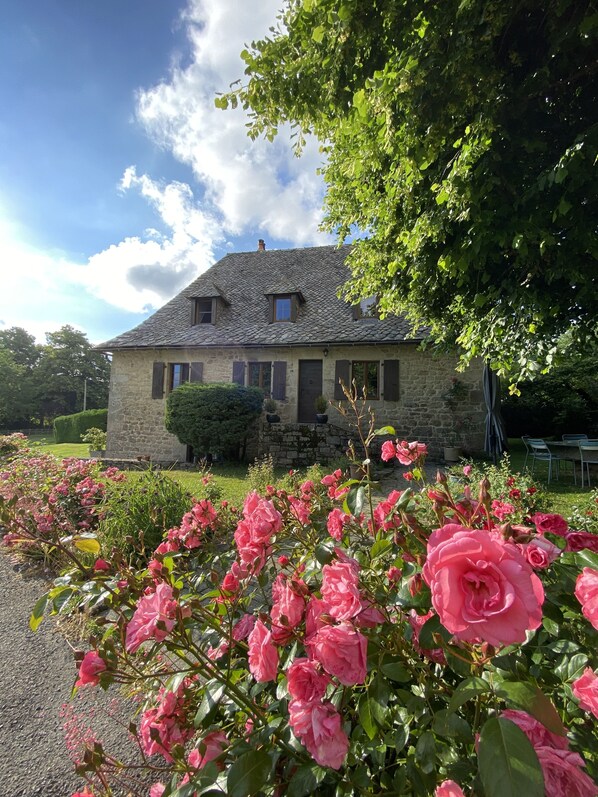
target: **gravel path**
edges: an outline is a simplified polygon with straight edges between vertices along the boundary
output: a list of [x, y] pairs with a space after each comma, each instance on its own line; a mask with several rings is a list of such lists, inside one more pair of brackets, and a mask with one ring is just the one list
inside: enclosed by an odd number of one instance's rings
[[65, 724], [85, 729], [91, 726], [97, 737], [112, 751], [131, 747], [125, 731], [106, 714], [114, 710], [113, 699], [98, 689], [89, 687], [81, 690], [72, 702], [70, 696], [76, 672], [72, 651], [65, 639], [56, 631], [53, 621], [46, 619], [34, 634], [28, 627], [29, 616], [36, 600], [45, 590], [44, 580], [23, 574], [7, 555], [0, 554], [0, 797], [68, 797], [85, 783], [77, 776], [65, 742]]

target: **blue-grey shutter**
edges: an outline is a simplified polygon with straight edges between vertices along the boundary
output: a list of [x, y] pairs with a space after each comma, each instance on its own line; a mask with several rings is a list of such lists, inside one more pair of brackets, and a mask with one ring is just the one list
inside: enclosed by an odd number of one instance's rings
[[399, 360], [384, 360], [384, 395], [383, 397], [385, 401], [398, 401], [400, 397], [399, 390]]
[[286, 375], [287, 365], [286, 361], [273, 361], [272, 398], [278, 400], [286, 400]]
[[245, 362], [241, 361], [233, 361], [233, 367], [232, 382], [241, 385], [245, 385]]
[[336, 400], [342, 400], [346, 398], [340, 383], [342, 382], [347, 388], [350, 388], [351, 378], [351, 362], [348, 360], [337, 360], [335, 364], [335, 375], [334, 398]]
[[203, 382], [203, 362], [191, 362], [190, 367], [190, 373], [189, 382]]
[[164, 395], [164, 372], [165, 366], [164, 362], [153, 362], [152, 383], [152, 399], [162, 399]]

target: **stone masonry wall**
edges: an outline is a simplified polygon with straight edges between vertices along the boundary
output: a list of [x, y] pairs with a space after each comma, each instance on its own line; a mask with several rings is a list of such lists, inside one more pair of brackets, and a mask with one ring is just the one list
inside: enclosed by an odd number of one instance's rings
[[[335, 346], [319, 347], [252, 349], [207, 349], [132, 351], [118, 351], [113, 354], [108, 421], [107, 457], [132, 458], [145, 455], [158, 462], [185, 461], [186, 449], [164, 427], [165, 399], [152, 399], [152, 362], [179, 363], [199, 361], [203, 363], [203, 379], [207, 382], [231, 382], [233, 361], [287, 361], [286, 400], [277, 402], [281, 422], [307, 428], [310, 434], [318, 436], [329, 434], [318, 429], [316, 424], [296, 425], [299, 361], [303, 359], [321, 359], [323, 366], [323, 395], [333, 400], [336, 360], [372, 360], [399, 359], [399, 401], [387, 402], [383, 400], [369, 402], [376, 416], [377, 425], [393, 425], [400, 439], [419, 440], [427, 443], [432, 458], [440, 459], [445, 445], [458, 445], [470, 452], [482, 450], [485, 412], [481, 385], [482, 363], [476, 363], [463, 373], [455, 373], [456, 357], [435, 356], [428, 352], [418, 351], [417, 344], [406, 343], [395, 345], [363, 346]], [[455, 407], [450, 407], [445, 398], [455, 379], [459, 381], [459, 397]], [[342, 417], [332, 405], [328, 411], [330, 428], [346, 426]], [[288, 445], [297, 446], [300, 439], [309, 433], [294, 429], [300, 438], [287, 441]], [[286, 453], [280, 464], [290, 464]], [[259, 448], [268, 449], [263, 438]], [[383, 365], [380, 379], [383, 385]]]

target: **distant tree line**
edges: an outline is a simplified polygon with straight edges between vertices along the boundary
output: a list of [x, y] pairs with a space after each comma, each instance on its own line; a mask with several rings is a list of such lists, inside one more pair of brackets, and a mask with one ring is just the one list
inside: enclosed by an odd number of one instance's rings
[[29, 428], [46, 425], [56, 417], [80, 411], [85, 407], [90, 410], [107, 407], [110, 365], [106, 355], [94, 350], [85, 333], [79, 331], [66, 324], [56, 332], [46, 333], [46, 344], [37, 344], [34, 337], [21, 327], [14, 327], [0, 331], [0, 428], [8, 429]]

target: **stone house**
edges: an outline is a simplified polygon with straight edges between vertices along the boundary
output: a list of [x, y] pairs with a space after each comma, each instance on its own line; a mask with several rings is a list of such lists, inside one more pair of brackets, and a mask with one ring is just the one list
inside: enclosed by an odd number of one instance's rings
[[[107, 447], [107, 458], [149, 457], [158, 462], [188, 461], [187, 448], [164, 428], [166, 395], [184, 381], [227, 382], [259, 386], [276, 401], [281, 424], [260, 423], [253, 453], [270, 453], [282, 464], [303, 464], [303, 459], [332, 457], [346, 442], [344, 419], [332, 405], [327, 426], [316, 425], [314, 399], [321, 394], [332, 402], [343, 400], [340, 380], [347, 384], [354, 380], [364, 388], [379, 425], [392, 424], [400, 438], [427, 442], [432, 456], [439, 458], [445, 445], [459, 444], [472, 451], [482, 449], [484, 411], [481, 385], [482, 365], [460, 374], [455, 373], [456, 357], [436, 355], [419, 347], [424, 335], [409, 336], [410, 328], [404, 317], [377, 318], [375, 298], [363, 301], [354, 308], [336, 295], [349, 274], [344, 262], [350, 247], [323, 247], [266, 251], [262, 240], [257, 251], [226, 255], [143, 323], [97, 347], [112, 354]], [[446, 400], [457, 391], [458, 402]]]

